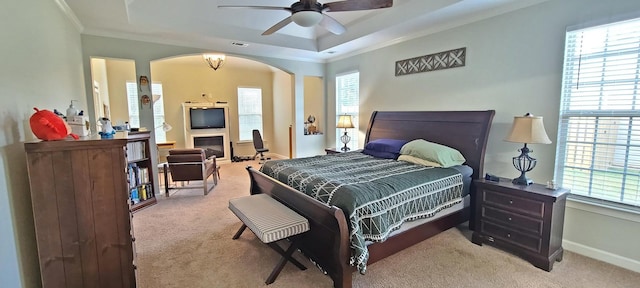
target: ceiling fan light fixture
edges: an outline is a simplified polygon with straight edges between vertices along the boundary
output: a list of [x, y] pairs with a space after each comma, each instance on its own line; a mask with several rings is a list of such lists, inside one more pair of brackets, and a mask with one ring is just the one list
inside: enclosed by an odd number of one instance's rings
[[309, 27], [317, 25], [322, 19], [323, 15], [319, 12], [315, 11], [300, 11], [295, 13], [290, 17], [292, 17], [292, 21], [298, 25], [304, 27]]
[[214, 71], [220, 68], [224, 64], [225, 60], [225, 55], [223, 54], [203, 54], [203, 58], [210, 68], [212, 68]]

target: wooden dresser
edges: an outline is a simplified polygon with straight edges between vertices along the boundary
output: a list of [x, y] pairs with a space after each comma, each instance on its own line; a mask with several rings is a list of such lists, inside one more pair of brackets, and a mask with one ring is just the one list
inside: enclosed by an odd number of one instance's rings
[[90, 137], [75, 141], [48, 141], [25, 143], [30, 186], [42, 282], [42, 287], [135, 287], [134, 242], [132, 229], [126, 170], [127, 164], [125, 150], [128, 138], [103, 139]]
[[569, 190], [560, 188], [555, 190], [546, 189], [544, 185], [534, 184], [526, 186], [512, 184], [510, 179], [501, 178], [499, 183], [482, 179], [474, 181], [477, 188], [475, 226], [475, 230], [472, 236], [472, 242], [479, 245], [487, 243], [512, 252], [527, 260], [537, 267], [547, 271], [551, 270], [555, 261], [561, 261], [563, 255], [562, 240], [565, 205]]

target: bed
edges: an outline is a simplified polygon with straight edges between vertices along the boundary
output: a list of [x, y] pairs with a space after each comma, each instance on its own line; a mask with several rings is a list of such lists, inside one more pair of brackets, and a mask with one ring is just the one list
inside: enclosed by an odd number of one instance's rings
[[[309, 220], [311, 229], [300, 240], [300, 251], [332, 278], [335, 287], [351, 287], [351, 276], [355, 268], [350, 265], [352, 258], [349, 217], [345, 217], [345, 211], [335, 206], [329, 206], [253, 168], [247, 167], [251, 181], [251, 194], [266, 193]], [[473, 171], [471, 178], [476, 179], [481, 175], [490, 125], [495, 112], [491, 110], [485, 111], [447, 111], [393, 112], [377, 111], [372, 114], [366, 134], [365, 143], [378, 139], [401, 139], [406, 140], [423, 139], [455, 148], [463, 154], [466, 159], [466, 163]], [[368, 255], [367, 264], [371, 264], [403, 249], [466, 221], [472, 216], [474, 188], [472, 184], [469, 191], [471, 205], [463, 205], [444, 216], [420, 224], [390, 236], [383, 242], [370, 243], [367, 247]]]

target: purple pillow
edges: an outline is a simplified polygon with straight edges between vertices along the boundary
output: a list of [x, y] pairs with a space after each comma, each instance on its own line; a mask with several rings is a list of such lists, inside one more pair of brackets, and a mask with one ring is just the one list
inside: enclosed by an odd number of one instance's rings
[[401, 148], [409, 141], [404, 140], [390, 139], [377, 139], [367, 143], [363, 151], [365, 154], [380, 158], [393, 159], [397, 159], [400, 153]]
[[379, 151], [368, 149], [365, 148], [362, 152], [363, 153], [378, 158], [390, 159], [394, 159], [394, 160], [398, 158], [400, 154], [398, 153], [389, 152], [383, 151]]

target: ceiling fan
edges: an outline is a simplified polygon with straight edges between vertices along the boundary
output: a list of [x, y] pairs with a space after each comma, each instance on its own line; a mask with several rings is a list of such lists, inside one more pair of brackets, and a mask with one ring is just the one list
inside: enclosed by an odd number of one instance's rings
[[323, 12], [338, 12], [349, 11], [368, 10], [391, 7], [393, 4], [393, 0], [348, 0], [332, 2], [323, 4], [313, 0], [301, 0], [294, 3], [289, 7], [257, 6], [218, 5], [219, 8], [247, 8], [269, 10], [283, 10], [291, 12], [291, 16], [287, 17], [266, 30], [262, 35], [270, 35], [286, 26], [292, 22], [304, 27], [310, 27], [318, 24], [332, 33], [339, 35], [345, 32], [346, 28], [335, 19]]

